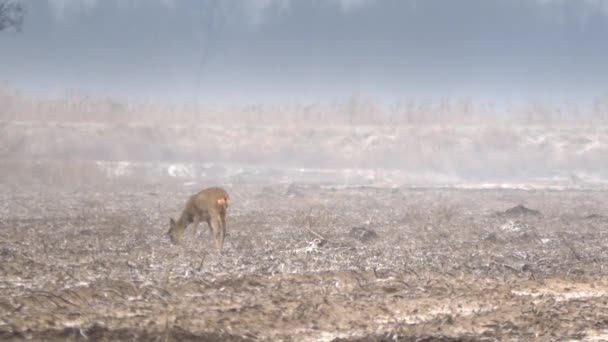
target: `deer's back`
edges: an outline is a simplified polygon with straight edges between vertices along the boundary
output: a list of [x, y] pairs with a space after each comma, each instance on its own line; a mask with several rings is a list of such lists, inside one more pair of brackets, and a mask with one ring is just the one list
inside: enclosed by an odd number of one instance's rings
[[212, 187], [203, 190], [196, 194], [191, 197], [188, 203], [188, 207], [194, 210], [199, 211], [205, 211], [216, 210], [220, 211], [223, 209], [225, 210], [228, 205], [229, 201], [229, 196], [227, 192], [222, 188], [218, 187]]

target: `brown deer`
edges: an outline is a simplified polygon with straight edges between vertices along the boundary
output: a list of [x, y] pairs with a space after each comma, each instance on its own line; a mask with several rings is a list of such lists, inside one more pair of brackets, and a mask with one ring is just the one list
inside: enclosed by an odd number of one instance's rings
[[174, 244], [178, 244], [186, 228], [192, 223], [194, 224], [194, 229], [196, 229], [201, 221], [206, 221], [215, 239], [215, 245], [218, 250], [222, 250], [226, 229], [226, 224], [225, 219], [226, 215], [226, 211], [229, 205], [229, 195], [223, 188], [217, 187], [212, 187], [203, 190], [193, 195], [189, 198], [181, 215], [176, 222], [172, 217], [170, 220], [170, 228], [167, 234]]

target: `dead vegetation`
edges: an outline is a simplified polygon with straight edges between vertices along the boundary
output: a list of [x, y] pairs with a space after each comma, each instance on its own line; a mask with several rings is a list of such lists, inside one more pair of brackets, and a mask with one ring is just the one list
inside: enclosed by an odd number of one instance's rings
[[[191, 193], [198, 185], [178, 187], [143, 185], [119, 186], [102, 185], [70, 191], [49, 187], [0, 188], [0, 339], [113, 340], [357, 340], [421, 340], [600, 338], [608, 333], [608, 284], [605, 279], [608, 254], [608, 225], [603, 216], [608, 205], [606, 192], [476, 190], [386, 189], [365, 188], [335, 189], [312, 186], [236, 185], [227, 189], [233, 197], [224, 254], [219, 257], [206, 230], [176, 248], [164, 236], [168, 217], [180, 211], [184, 193]], [[519, 204], [524, 203], [543, 215], [504, 217], [495, 214]], [[520, 229], [503, 228], [517, 219]], [[373, 230], [375, 238], [361, 238]]]
[[[110, 124], [118, 126], [146, 122], [154, 125], [199, 124], [203, 122], [209, 125], [231, 125], [237, 122], [243, 125], [281, 126], [290, 125], [318, 127], [328, 125], [352, 126], [373, 125], [417, 125], [424, 126], [465, 125], [503, 125], [507, 124], [524, 125], [576, 125], [580, 124], [605, 125], [608, 121], [608, 96], [598, 97], [589, 105], [582, 108], [572, 105], [543, 103], [536, 101], [521, 104], [499, 105], [469, 98], [447, 98], [439, 99], [407, 98], [391, 103], [385, 103], [358, 97], [334, 103], [319, 102], [315, 103], [273, 104], [214, 105], [210, 104], [172, 105], [145, 102], [116, 98], [99, 98], [88, 96], [68, 96], [49, 98], [30, 95], [0, 84], [0, 122], [26, 122], [77, 126], [83, 124]], [[510, 137], [505, 132], [488, 130], [489, 137], [504, 140]]]

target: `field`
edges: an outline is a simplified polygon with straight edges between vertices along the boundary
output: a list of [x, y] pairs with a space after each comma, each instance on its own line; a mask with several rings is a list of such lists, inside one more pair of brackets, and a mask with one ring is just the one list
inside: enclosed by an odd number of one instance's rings
[[564, 340], [573, 339], [602, 340], [608, 338], [608, 284], [605, 267], [608, 257], [608, 191], [493, 190], [349, 187], [270, 183], [266, 184], [236, 183], [225, 185], [232, 196], [226, 245], [221, 255], [215, 251], [206, 225], [187, 232], [188, 239], [180, 246], [171, 245], [165, 235], [169, 218], [177, 216], [187, 196], [203, 186], [195, 183], [123, 183], [117, 182], [71, 188], [39, 185], [2, 185], [0, 193], [0, 339], [15, 340], [229, 340], [360, 341], [391, 340]]
[[[600, 101], [588, 114], [540, 107], [502, 109], [463, 101], [429, 104], [418, 102], [387, 108], [355, 100], [340, 106], [257, 106], [241, 108], [167, 108], [90, 99], [42, 100], [0, 90], [0, 229], [0, 340], [222, 340], [365, 341], [388, 340], [608, 340], [608, 172], [605, 155], [608, 150], [606, 103]], [[170, 217], [177, 217], [189, 195], [209, 185], [223, 185], [231, 195], [226, 244], [221, 254], [215, 251], [206, 225], [189, 231], [183, 245], [173, 246], [166, 236]]]

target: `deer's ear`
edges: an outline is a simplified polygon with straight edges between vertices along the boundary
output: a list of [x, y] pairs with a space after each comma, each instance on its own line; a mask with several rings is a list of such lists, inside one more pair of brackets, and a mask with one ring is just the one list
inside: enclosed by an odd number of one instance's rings
[[170, 218], [170, 224], [171, 226], [175, 225], [175, 222], [173, 218]]

